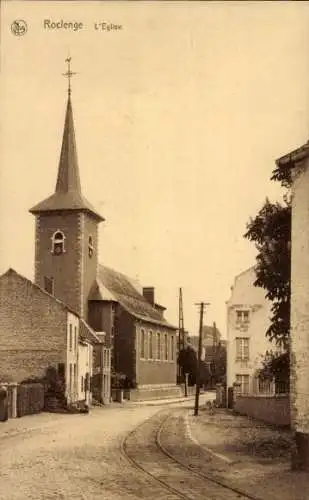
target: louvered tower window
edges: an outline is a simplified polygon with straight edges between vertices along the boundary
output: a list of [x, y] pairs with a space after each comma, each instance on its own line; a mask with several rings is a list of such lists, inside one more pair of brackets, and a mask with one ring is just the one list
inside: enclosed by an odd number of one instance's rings
[[89, 236], [88, 243], [88, 254], [90, 258], [92, 258], [94, 250], [93, 241], [92, 236]]
[[52, 253], [55, 255], [60, 255], [65, 252], [65, 236], [63, 232], [58, 230], [53, 234], [52, 239]]

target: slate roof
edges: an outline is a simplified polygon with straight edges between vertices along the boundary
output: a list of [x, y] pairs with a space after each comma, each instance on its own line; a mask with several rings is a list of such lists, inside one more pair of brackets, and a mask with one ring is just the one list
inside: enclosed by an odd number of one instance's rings
[[80, 318], [80, 332], [81, 338], [90, 342], [90, 343], [94, 343], [99, 344], [97, 343], [102, 343], [104, 339], [100, 338], [96, 333], [84, 320]]
[[82, 194], [81, 187], [77, 154], [71, 98], [68, 97], [66, 112], [61, 151], [58, 170], [58, 174], [55, 193], [50, 196], [30, 209], [30, 213], [35, 214], [43, 212], [47, 212], [63, 210], [83, 210], [93, 215], [99, 221], [105, 220], [86, 199]]
[[138, 290], [131, 279], [123, 274], [105, 266], [99, 265], [99, 270], [97, 283], [90, 296], [90, 300], [104, 300], [117, 302], [128, 312], [136, 318], [152, 323], [160, 325], [176, 330], [178, 329], [167, 322], [162, 316], [162, 314], [151, 305]]
[[303, 160], [305, 158], [309, 156], [309, 140], [308, 142], [298, 148], [276, 160], [277, 165], [280, 166], [286, 165], [288, 164], [292, 164], [297, 161]]

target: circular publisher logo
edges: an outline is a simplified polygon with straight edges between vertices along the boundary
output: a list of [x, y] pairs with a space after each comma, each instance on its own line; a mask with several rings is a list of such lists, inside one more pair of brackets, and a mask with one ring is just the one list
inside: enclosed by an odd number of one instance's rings
[[23, 36], [27, 31], [27, 23], [23, 20], [19, 19], [12, 22], [11, 26], [11, 30], [14, 35], [19, 36]]

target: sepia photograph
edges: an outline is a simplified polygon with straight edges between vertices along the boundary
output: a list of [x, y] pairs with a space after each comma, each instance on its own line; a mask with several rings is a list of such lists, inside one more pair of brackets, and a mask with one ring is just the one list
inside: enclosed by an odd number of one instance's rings
[[170, 1], [2, 0], [0, 7], [1, 121], [0, 144], [0, 500], [141, 500], [309, 500], [309, 5], [309, 1]]

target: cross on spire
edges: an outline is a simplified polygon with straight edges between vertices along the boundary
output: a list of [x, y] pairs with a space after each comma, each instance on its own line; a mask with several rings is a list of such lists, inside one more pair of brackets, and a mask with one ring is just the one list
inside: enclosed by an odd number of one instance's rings
[[68, 79], [68, 95], [70, 98], [71, 92], [71, 80], [72, 76], [76, 75], [76, 73], [71, 71], [71, 67], [70, 65], [71, 61], [71, 57], [67, 57], [65, 60], [68, 66], [67, 72], [62, 74], [64, 75], [62, 76], [66, 76]]

